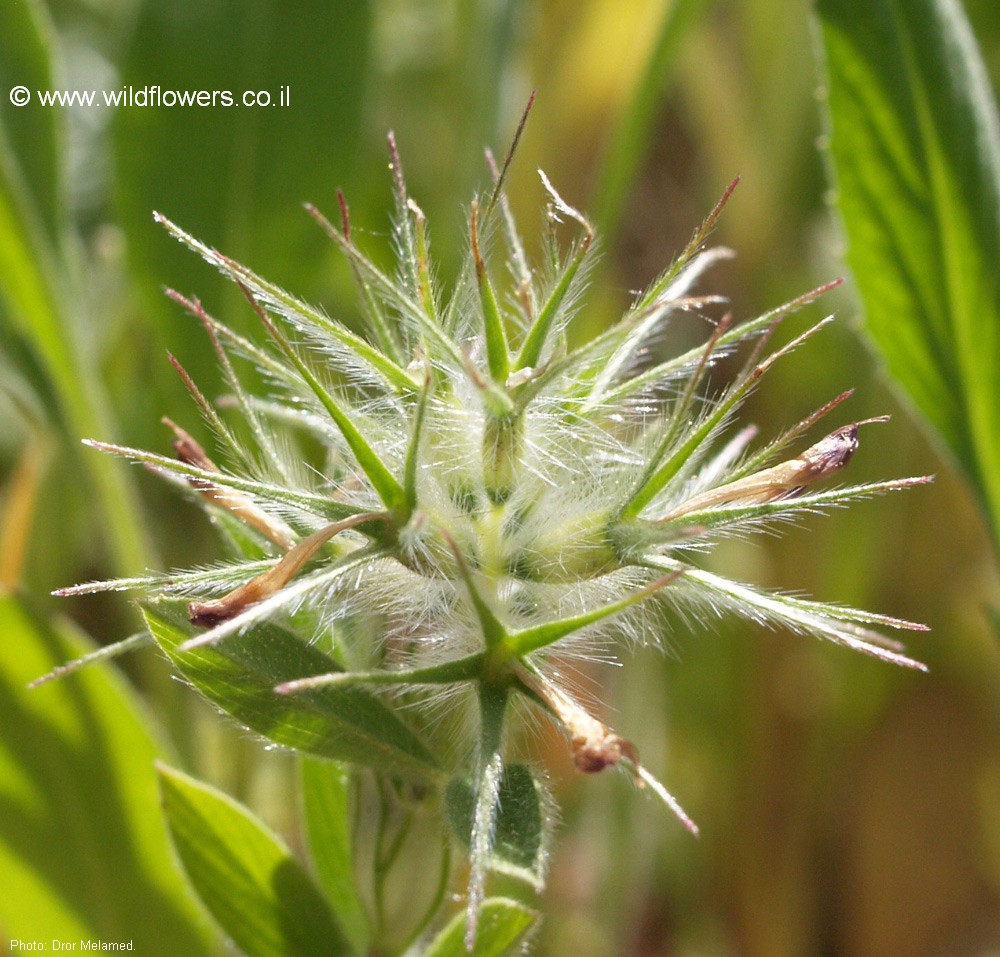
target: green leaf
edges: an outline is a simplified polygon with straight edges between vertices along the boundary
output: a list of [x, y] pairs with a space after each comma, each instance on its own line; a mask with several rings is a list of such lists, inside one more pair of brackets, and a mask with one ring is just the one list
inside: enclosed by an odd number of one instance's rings
[[353, 844], [351, 836], [350, 795], [351, 774], [349, 769], [335, 762], [314, 760], [303, 756], [300, 762], [301, 786], [305, 825], [311, 856], [316, 874], [328, 900], [355, 952], [361, 954], [366, 952], [369, 933], [367, 917], [357, 892], [353, 859]]
[[6, 938], [77, 941], [83, 938], [133, 942], [135, 951], [144, 955], [209, 954], [209, 937], [186, 888], [169, 863], [170, 849], [159, 815], [153, 761], [164, 752], [137, 697], [114, 669], [97, 666], [31, 691], [27, 683], [69, 659], [93, 650], [94, 646], [69, 626], [48, 624], [23, 601], [4, 594], [0, 598], [0, 822], [0, 874], [4, 875], [0, 904], [0, 925]]
[[424, 953], [423, 957], [500, 957], [524, 942], [538, 921], [538, 914], [518, 901], [504, 898], [490, 898], [483, 903], [479, 918], [475, 944], [471, 951], [466, 949], [465, 938], [465, 914], [458, 914], [438, 936]]
[[1000, 133], [996, 105], [968, 23], [956, 0], [820, 0], [818, 7], [827, 62], [832, 161], [839, 206], [849, 244], [848, 259], [862, 297], [868, 329], [895, 378], [956, 457], [978, 495], [1000, 541], [1000, 295]]
[[[50, 53], [53, 32], [44, 5], [37, 3], [7, 3], [0, 5], [0, 139], [8, 153], [9, 168], [23, 184], [31, 207], [50, 238], [57, 236], [63, 223], [59, 153], [62, 146], [61, 109], [44, 107], [37, 102], [37, 91], [50, 89], [55, 85]], [[8, 96], [16, 85], [26, 87], [30, 92], [31, 101], [24, 106], [15, 106]]]
[[[492, 869], [526, 881], [538, 890], [543, 887], [547, 848], [548, 797], [542, 785], [528, 766], [521, 764], [505, 765], [499, 789], [499, 803], [490, 865]], [[445, 809], [450, 826], [461, 842], [469, 845], [475, 804], [475, 798], [470, 780], [456, 776], [448, 785], [445, 796]]]
[[[308, 200], [323, 208], [337, 208], [336, 186], [349, 190], [358, 177], [364, 99], [374, 17], [370, 0], [262, 0], [249, 6], [239, 0], [177, 0], [169, 5], [141, 3], [119, 82], [140, 91], [156, 83], [165, 91], [225, 91], [233, 95], [233, 105], [158, 108], [125, 105], [116, 111], [117, 198], [133, 264], [151, 305], [169, 322], [174, 321], [159, 292], [166, 277], [176, 289], [195, 289], [225, 317], [216, 304], [223, 285], [179, 250], [149, 220], [154, 208], [189, 227], [195, 235], [313, 298], [328, 281], [325, 253], [300, 205]], [[243, 91], [267, 91], [271, 106], [242, 105]], [[196, 379], [211, 371], [211, 356], [189, 357]], [[281, 102], [282, 87], [290, 92], [286, 105]], [[241, 309], [238, 294], [228, 304]]]
[[315, 647], [304, 642], [278, 626], [268, 623], [256, 624], [244, 634], [233, 634], [217, 646], [206, 646], [180, 654], [178, 648], [191, 637], [188, 628], [159, 609], [144, 609], [147, 626], [165, 653], [196, 689], [242, 724], [278, 744], [315, 755], [426, 778], [439, 774], [437, 762], [415, 733], [399, 717], [366, 689], [356, 686], [327, 686], [295, 695], [277, 695], [273, 689], [284, 682], [312, 674], [324, 674], [338, 669], [337, 663]]
[[[84, 278], [68, 265], [75, 251], [67, 239], [69, 223], [61, 184], [62, 108], [41, 106], [36, 94], [58, 85], [51, 63], [51, 26], [40, 3], [3, 4], [0, 13], [0, 188], [0, 348], [24, 381], [30, 382], [40, 403], [74, 438], [115, 432], [93, 361], [83, 361], [76, 351], [76, 341], [88, 338], [79, 334], [89, 299]], [[82, 493], [101, 510], [107, 539], [121, 570], [146, 564], [148, 538], [140, 523], [138, 500], [123, 471], [88, 455], [81, 464], [89, 485]], [[18, 109], [8, 99], [14, 86], [26, 86], [32, 101]]]
[[249, 957], [335, 957], [352, 952], [320, 892], [284, 844], [242, 805], [215, 789], [159, 763], [159, 779], [164, 812], [177, 853], [194, 889], [222, 929]]

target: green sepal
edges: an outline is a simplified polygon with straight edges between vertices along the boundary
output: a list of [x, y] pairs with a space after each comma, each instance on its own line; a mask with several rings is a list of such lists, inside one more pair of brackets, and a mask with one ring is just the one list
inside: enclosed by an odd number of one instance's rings
[[[521, 879], [540, 891], [544, 885], [549, 823], [549, 797], [542, 784], [529, 767], [523, 764], [509, 764], [504, 767], [499, 787], [499, 809], [496, 817], [494, 842], [489, 861], [490, 869]], [[466, 846], [470, 846], [475, 798], [470, 780], [466, 777], [454, 777], [447, 786], [444, 804], [447, 818], [454, 835]]]
[[285, 337], [261, 309], [259, 314], [267, 329], [338, 427], [359, 465], [387, 509], [393, 509], [403, 505], [405, 498], [404, 489], [345, 411], [325, 387]]
[[674, 434], [672, 423], [668, 426], [667, 435], [651, 458], [648, 466], [620, 513], [620, 519], [626, 519], [638, 515], [681, 471], [715, 431], [722, 425], [729, 415], [747, 396], [756, 384], [777, 360], [793, 350], [829, 322], [829, 317], [816, 324], [762, 361], [739, 378], [715, 406], [712, 411], [663, 462]]
[[470, 226], [473, 258], [483, 317], [484, 334], [488, 364], [492, 381], [504, 388], [510, 373], [510, 353], [501, 315], [486, 263], [480, 247], [478, 206], [473, 204]]
[[523, 656], [552, 644], [581, 629], [615, 615], [647, 598], [679, 576], [680, 572], [675, 572], [631, 594], [620, 600], [586, 613], [548, 622], [509, 634], [505, 640], [505, 644], [512, 654]]
[[548, 335], [590, 247], [590, 242], [585, 241], [580, 244], [567, 265], [562, 271], [548, 298], [542, 307], [528, 331], [515, 363], [516, 371], [537, 366]]
[[405, 394], [414, 390], [415, 384], [406, 371], [372, 345], [342, 325], [334, 322], [317, 310], [297, 299], [252, 271], [194, 238], [162, 215], [154, 213], [154, 219], [166, 228], [171, 235], [202, 257], [228, 277], [252, 293], [255, 299], [285, 316], [294, 317], [319, 328], [372, 369], [395, 391]]
[[360, 507], [336, 501], [329, 496], [294, 490], [225, 472], [216, 472], [201, 468], [171, 457], [139, 449], [99, 441], [85, 440], [83, 444], [101, 451], [146, 464], [161, 472], [198, 480], [220, 488], [246, 492], [263, 499], [284, 504], [333, 521], [341, 520], [364, 512]]

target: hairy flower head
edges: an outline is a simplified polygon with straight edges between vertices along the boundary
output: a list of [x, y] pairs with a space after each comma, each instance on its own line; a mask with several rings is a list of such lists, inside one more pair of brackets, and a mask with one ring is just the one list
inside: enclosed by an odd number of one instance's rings
[[[608, 330], [572, 349], [566, 331], [580, 303], [594, 252], [594, 229], [542, 176], [548, 198], [545, 263], [530, 266], [494, 168], [494, 191], [471, 205], [467, 257], [455, 287], [447, 294], [435, 282], [424, 214], [408, 195], [394, 145], [396, 273], [383, 272], [356, 246], [345, 207], [339, 229], [310, 207], [309, 211], [352, 267], [367, 323], [361, 336], [157, 216], [166, 229], [237, 284], [258, 316], [263, 336], [252, 342], [213, 319], [198, 301], [169, 294], [202, 323], [232, 393], [221, 404], [210, 403], [175, 359], [174, 364], [216, 440], [211, 455], [171, 420], [176, 457], [92, 442], [181, 482], [217, 521], [237, 557], [215, 567], [65, 589], [65, 593], [134, 586], [145, 593], [153, 635], [164, 644], [160, 607], [184, 606], [188, 630], [167, 651], [196, 685], [252, 727], [254, 711], [244, 712], [197, 671], [212, 653], [247, 670], [273, 713], [294, 714], [332, 698], [384, 702], [392, 741], [359, 720], [358, 729], [399, 750], [427, 724], [445, 689], [469, 689], [479, 711], [478, 749], [469, 769], [456, 757], [431, 761], [447, 781], [469, 780], [470, 934], [494, 852], [503, 792], [517, 776], [504, 765], [504, 727], [511, 699], [525, 700], [565, 729], [576, 767], [587, 773], [618, 764], [649, 785], [694, 829], [669, 793], [641, 766], [636, 747], [589, 713], [563, 684], [559, 664], [572, 655], [612, 654], [622, 642], [663, 643], [664, 607], [733, 614], [822, 637], [900, 665], [921, 668], [877, 629], [922, 627], [878, 614], [763, 591], [712, 572], [702, 558], [716, 540], [924, 481], [921, 477], [831, 488], [857, 448], [860, 422], [806, 442], [803, 434], [848, 397], [847, 392], [757, 449], [754, 430], [735, 426], [737, 410], [771, 367], [825, 325], [826, 318], [780, 349], [767, 351], [771, 333], [783, 318], [818, 299], [834, 282], [749, 321], [715, 320], [706, 344], [671, 358], [660, 354], [664, 330], [678, 314], [709, 313], [722, 299], [695, 293], [704, 270], [728, 252], [704, 246], [731, 188], [677, 259]], [[267, 659], [275, 631], [251, 653], [255, 636], [278, 623], [310, 651], [299, 667]], [[709, 392], [709, 370], [741, 347], [747, 355], [741, 371], [716, 393]], [[249, 392], [236, 370], [249, 362], [268, 385], [265, 396]], [[303, 436], [323, 454], [306, 464], [294, 452]], [[343, 757], [328, 738], [293, 745]], [[571, 230], [576, 237], [562, 250], [556, 236]], [[386, 759], [375, 747], [369, 764]]]

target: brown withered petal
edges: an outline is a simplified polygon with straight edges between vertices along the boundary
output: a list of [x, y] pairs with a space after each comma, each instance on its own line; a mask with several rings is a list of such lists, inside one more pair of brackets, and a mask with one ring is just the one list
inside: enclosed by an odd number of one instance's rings
[[618, 765], [624, 756], [635, 765], [639, 764], [638, 750], [632, 742], [616, 734], [597, 722], [601, 729], [601, 734], [580, 735], [573, 738], [571, 742], [575, 766], [581, 773], [597, 773], [609, 766]]
[[203, 602], [191, 602], [187, 608], [190, 623], [202, 627], [213, 627], [236, 616], [247, 608], [273, 595], [287, 584], [324, 544], [341, 532], [364, 522], [380, 520], [383, 516], [373, 513], [363, 513], [325, 526], [299, 542], [273, 567], [233, 590], [221, 598]]
[[[259, 508], [249, 496], [237, 491], [223, 488], [208, 481], [192, 477], [188, 479], [189, 484], [211, 503], [230, 512], [265, 536], [284, 551], [291, 549], [295, 543], [294, 533], [288, 527]], [[209, 457], [200, 445], [192, 436], [165, 416], [162, 421], [175, 433], [175, 439], [171, 444], [180, 461], [211, 472], [222, 472]]]
[[597, 773], [626, 759], [637, 768], [640, 764], [638, 750], [634, 743], [620, 736], [590, 714], [561, 688], [535, 672], [523, 668], [517, 670], [518, 676], [550, 709], [563, 726], [569, 737], [575, 768], [582, 773]]
[[857, 432], [860, 426], [871, 423], [888, 421], [887, 415], [853, 423], [837, 429], [794, 458], [694, 496], [658, 520], [665, 522], [706, 509], [729, 504], [764, 504], [799, 494], [811, 484], [831, 477], [847, 465], [858, 448]]

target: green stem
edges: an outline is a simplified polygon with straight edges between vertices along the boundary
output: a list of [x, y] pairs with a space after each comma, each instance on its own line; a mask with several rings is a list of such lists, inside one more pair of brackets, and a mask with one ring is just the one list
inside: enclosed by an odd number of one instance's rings
[[389, 820], [389, 797], [386, 790], [385, 782], [381, 775], [376, 775], [376, 786], [378, 794], [378, 808], [377, 829], [373, 863], [374, 867], [373, 882], [375, 937], [381, 939], [386, 929], [385, 912], [385, 886], [388, 872], [381, 866], [385, 856], [384, 848]]

